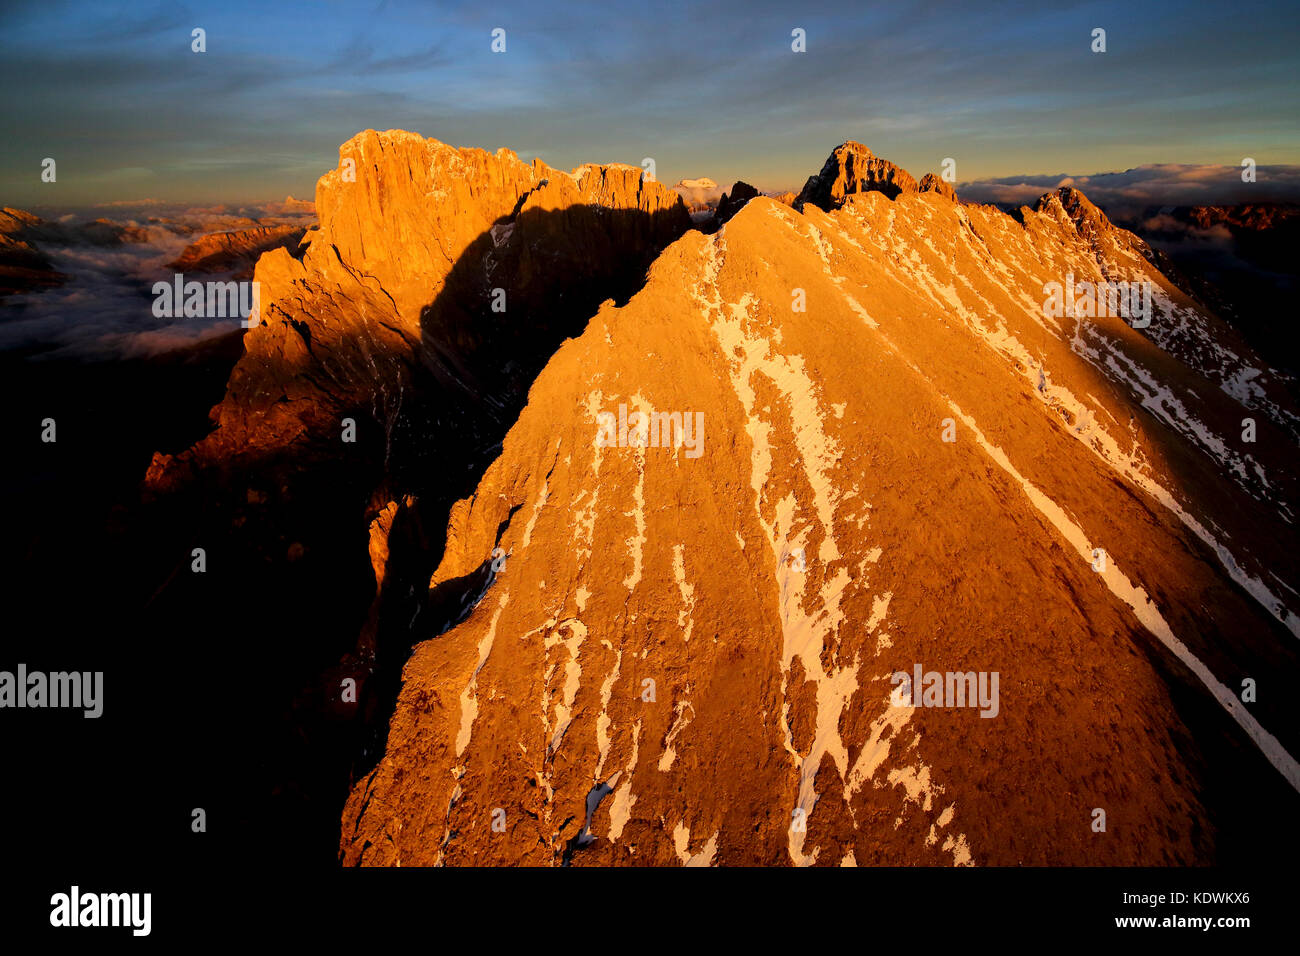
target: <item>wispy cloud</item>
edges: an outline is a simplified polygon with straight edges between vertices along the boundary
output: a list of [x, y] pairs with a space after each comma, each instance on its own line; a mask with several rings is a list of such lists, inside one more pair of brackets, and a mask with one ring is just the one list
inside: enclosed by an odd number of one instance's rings
[[[1288, 2], [1239, 3], [1232, 16], [1162, 0], [1141, 7], [1120, 0], [1054, 6], [1010, 1], [976, 5], [755, 2], [629, 4], [605, 10], [574, 2], [429, 5], [403, 0], [376, 5], [336, 2], [271, 4], [232, 0], [219, 5], [111, 9], [89, 2], [6, 4], [0, 18], [0, 96], [7, 121], [7, 148], [0, 158], [0, 199], [11, 204], [107, 201], [140, 194], [139, 179], [113, 178], [116, 170], [152, 170], [151, 196], [217, 199], [309, 193], [316, 178], [336, 160], [338, 145], [362, 128], [408, 128], [459, 145], [528, 147], [554, 166], [655, 157], [661, 178], [745, 179], [765, 189], [798, 186], [839, 141], [855, 138], [920, 175], [953, 156], [962, 178], [985, 179], [1019, 169], [1105, 169], [1160, 162], [1228, 163], [1248, 154], [1267, 164], [1300, 162], [1300, 136], [1292, 117], [1300, 89], [1300, 9]], [[49, 155], [60, 161], [58, 185], [40, 183], [39, 161]], [[1089, 52], [1090, 30], [1100, 24], [1108, 30], [1108, 53]], [[207, 53], [190, 52], [190, 29], [207, 29]], [[490, 52], [490, 30], [507, 30], [507, 53]], [[790, 51], [795, 26], [807, 32], [807, 53]]]

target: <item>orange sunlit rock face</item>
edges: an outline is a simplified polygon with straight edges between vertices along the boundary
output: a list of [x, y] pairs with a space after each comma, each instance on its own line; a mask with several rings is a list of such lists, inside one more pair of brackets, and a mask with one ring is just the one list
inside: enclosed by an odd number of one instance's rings
[[[1274, 580], [1294, 577], [1295, 555], [1271, 530], [1293, 519], [1295, 406], [1265, 362], [1154, 267], [1152, 251], [1069, 187], [1013, 214], [961, 203], [942, 179], [912, 176], [853, 143], [838, 148], [792, 207], [753, 197], [716, 234], [688, 233], [664, 250], [629, 303], [608, 303], [548, 361], [475, 492], [451, 508], [445, 548], [426, 586], [446, 612], [406, 664], [383, 758], [356, 783], [343, 815], [341, 851], [345, 864], [1189, 864], [1214, 860], [1217, 836], [1201, 794], [1206, 754], [1187, 728], [1208, 722], [1243, 741], [1241, 770], [1271, 789], [1297, 785], [1293, 734], [1276, 706], [1241, 707], [1237, 677], [1285, 666], [1296, 622]], [[1050, 315], [1049, 285], [1122, 282], [1146, 289], [1151, 315]], [[1249, 389], [1260, 441], [1243, 442], [1241, 388]], [[955, 699], [947, 675], [969, 675], [970, 700]], [[491, 172], [474, 168], [458, 191], [472, 196]], [[1123, 839], [1096, 840], [1095, 809]], [[371, 532], [371, 553], [394, 520], [388, 510]], [[615, 420], [620, 440], [601, 438]]]

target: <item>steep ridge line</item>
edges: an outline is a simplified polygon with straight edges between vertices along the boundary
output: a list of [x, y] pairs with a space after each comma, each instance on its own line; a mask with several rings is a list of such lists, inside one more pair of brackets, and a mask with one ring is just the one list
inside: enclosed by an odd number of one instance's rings
[[[1207, 530], [1168, 489], [1143, 472], [1137, 460], [1123, 452], [1094, 416], [1087, 433], [1075, 430], [1071, 432], [1116, 471], [1139, 486], [1172, 512], [1214, 551], [1229, 574], [1269, 612], [1295, 634], [1300, 635], [1300, 619], [1259, 577], [1244, 570], [1242, 563], [1221, 539]], [[1046, 370], [1005, 328], [1002, 321], [992, 333], [980, 323], [977, 316], [956, 300], [947, 303], [987, 345], [1019, 365], [1026, 379], [1037, 384], [1033, 393], [1046, 404], [1061, 407], [1077, 419], [1088, 416], [1089, 408], [1066, 388], [1049, 380]], [[1110, 364], [1101, 361], [1097, 351], [1087, 349], [1080, 339], [1083, 323], [1079, 319], [1070, 343], [1072, 350], [1102, 370], [1113, 368], [1113, 357]], [[1011, 303], [1040, 326], [1044, 326], [1041, 313], [1020, 299]], [[1156, 300], [1162, 316], [1170, 314], [1169, 300], [1158, 295]], [[1285, 509], [1285, 499], [1275, 497], [1268, 502]], [[1263, 474], [1262, 466], [1248, 458], [1252, 468]], [[1225, 442], [1216, 438], [1211, 444], [1222, 450]], [[1229, 468], [1234, 478], [1239, 477], [1242, 468]], [[1120, 383], [1132, 389], [1131, 380], [1120, 379]], [[1151, 325], [1159, 328], [1162, 321], [1158, 317]], [[1202, 448], [1213, 458], [1214, 448]], [[1172, 422], [1167, 415], [1159, 415], [1168, 424]], [[1245, 488], [1254, 497], [1261, 497], [1249, 488]], [[1285, 510], [1280, 516], [1289, 521]], [[1150, 407], [1144, 397], [1143, 406]]]
[[[1207, 667], [1178, 639], [1142, 588], [1135, 588], [1113, 560], [1108, 560], [1105, 571], [1097, 575], [1112, 593], [1131, 608], [1135, 616], [1150, 633], [1161, 641], [1201, 682], [1214, 698], [1242, 728], [1259, 749], [1296, 790], [1300, 792], [1300, 765], [1272, 734], [1268, 732]], [[1094, 560], [1094, 549], [1082, 529], [1067, 517], [1060, 507], [1021, 475], [1002, 450], [989, 443], [975, 421], [945, 395], [939, 393], [959, 420], [971, 429], [979, 445], [1015, 482], [1034, 506], [1071, 545], [1089, 566]], [[846, 297], [863, 318], [865, 324], [880, 336], [890, 350], [900, 357], [920, 379], [930, 384], [923, 371], [903, 358], [897, 347], [876, 322], [845, 293]], [[1235, 562], [1224, 561], [1225, 567], [1232, 573], [1235, 569]]]
[[[1007, 862], [1030, 850], [989, 816], [994, 804], [1072, 861], [1088, 853], [1065, 805], [1031, 779], [1014, 795], [954, 743], [975, 733], [973, 751], [1053, 766], [1071, 792], [1098, 785], [1164, 834], [1105, 849], [1109, 860], [1206, 860], [1209, 849], [1184, 821], [1205, 819], [1194, 792], [1197, 767], [1166, 687], [1133, 648], [1149, 622], [1125, 595], [1148, 594], [1166, 630], [1214, 692], [1213, 664], [1289, 665], [1259, 615], [1219, 578], [1223, 558], [1184, 519], [1212, 507], [1230, 541], [1249, 536], [1270, 559], [1280, 550], [1249, 532], [1291, 489], [1284, 475], [1256, 487], [1212, 470], [1213, 448], [1184, 449], [1180, 433], [1069, 346], [1074, 329], [1034, 313], [1042, 282], [1068, 273], [1158, 277], [1125, 242], [1044, 208], [1018, 220], [930, 192], [888, 197], [874, 191], [852, 194], [831, 214], [753, 199], [714, 238], [688, 234], [658, 257], [645, 288], [620, 309], [608, 305], [551, 360], [475, 497], [457, 506], [436, 584], [480, 563], [489, 541], [511, 552], [512, 598], [496, 629], [525, 635], [509, 660], [493, 655], [476, 671], [485, 618], [477, 613], [412, 656], [385, 758], [349, 800], [341, 849], [348, 863], [422, 859], [427, 845], [401, 823], [409, 803], [437, 802], [444, 733], [461, 722], [417, 703], [478, 682], [478, 724], [493, 730], [467, 749], [451, 784], [457, 836], [439, 844], [438, 862], [550, 862], [643, 861], [771, 861], [777, 842], [793, 862], [911, 860], [942, 852], [950, 862]], [[888, 678], [903, 662], [975, 653], [975, 663], [1000, 664], [1007, 690], [997, 733], [958, 714], [890, 707]], [[598, 414], [622, 403], [634, 411], [705, 407], [709, 424], [704, 481], [680, 454], [594, 446]], [[1043, 501], [1098, 526], [1082, 537], [1124, 555], [1134, 566], [1099, 590], [1058, 541], [1069, 536], [1039, 506]], [[1153, 363], [1186, 395], [1203, 375], [1118, 322], [1093, 321], [1134, 361]], [[1099, 422], [1129, 420], [1131, 471], [1180, 494], [1182, 515], [1108, 477], [1119, 469], [1099, 449], [1121, 446]], [[971, 570], [988, 586], [1030, 584], [1000, 618], [964, 593]], [[970, 452], [939, 442], [938, 421], [944, 412], [983, 426]], [[668, 784], [705, 765], [724, 795], [694, 795], [687, 810]], [[961, 535], [928, 521], [925, 536], [905, 533], [907, 512], [966, 516]], [[1223, 388], [1198, 404], [1218, 423], [1243, 398]], [[544, 705], [531, 729], [500, 702], [532, 698]], [[1054, 668], [1050, 704], [1024, 669], [1032, 661]], [[1264, 474], [1277, 474], [1279, 426], [1255, 458]], [[1227, 633], [1215, 635], [1189, 613], [1200, 594]], [[510, 836], [493, 841], [482, 822], [505, 803]], [[523, 553], [512, 522], [492, 538], [506, 511], [530, 514]], [[810, 320], [783, 310], [795, 285], [808, 294]], [[944, 581], [962, 616], [921, 597]], [[646, 680], [672, 689], [660, 708], [644, 688]], [[559, 668], [572, 677], [557, 701], [548, 689]], [[964, 833], [940, 838], [961, 803]], [[542, 785], [527, 798], [509, 781], [532, 777]], [[991, 551], [993, 528], [1021, 544]], [[990, 448], [1017, 464], [1012, 485]], [[912, 495], [895, 475], [924, 477]], [[689, 833], [714, 834], [694, 855]]]

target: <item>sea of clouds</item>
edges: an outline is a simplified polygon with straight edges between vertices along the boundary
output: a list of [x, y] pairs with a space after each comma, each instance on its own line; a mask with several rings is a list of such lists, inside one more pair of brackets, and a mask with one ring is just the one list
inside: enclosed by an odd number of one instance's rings
[[[23, 350], [42, 358], [101, 360], [155, 355], [194, 345], [241, 328], [239, 318], [160, 318], [153, 316], [153, 283], [171, 280], [176, 271], [169, 266], [189, 244], [208, 234], [274, 224], [308, 225], [316, 219], [311, 203], [289, 200], [249, 206], [184, 206], [146, 200], [73, 210], [30, 210], [48, 222], [63, 226], [68, 242], [35, 242], [50, 259], [54, 269], [70, 277], [62, 286], [8, 297], [0, 302], [0, 351]], [[78, 240], [78, 225], [101, 218], [139, 230], [131, 236], [142, 240], [106, 246]], [[224, 279], [224, 275], [194, 274], [193, 278], [203, 281]]]

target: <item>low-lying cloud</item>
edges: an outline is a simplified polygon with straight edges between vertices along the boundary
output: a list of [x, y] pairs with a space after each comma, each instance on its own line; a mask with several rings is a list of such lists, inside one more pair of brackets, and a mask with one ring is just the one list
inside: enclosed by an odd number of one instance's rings
[[[106, 206], [59, 214], [46, 211], [46, 222], [65, 227], [64, 241], [34, 241], [56, 270], [70, 278], [62, 285], [41, 291], [12, 295], [0, 302], [0, 351], [27, 350], [51, 358], [93, 360], [144, 357], [192, 346], [241, 328], [240, 318], [158, 318], [153, 313], [153, 283], [172, 280], [175, 272], [170, 265], [190, 243], [207, 234], [282, 222], [306, 225], [315, 219], [311, 204], [290, 200], [253, 206], [189, 207], [143, 200], [112, 204], [111, 222], [133, 228], [129, 241], [108, 245], [75, 241], [80, 231], [74, 223], [105, 217]], [[224, 275], [194, 275], [198, 280], [223, 279]]]

